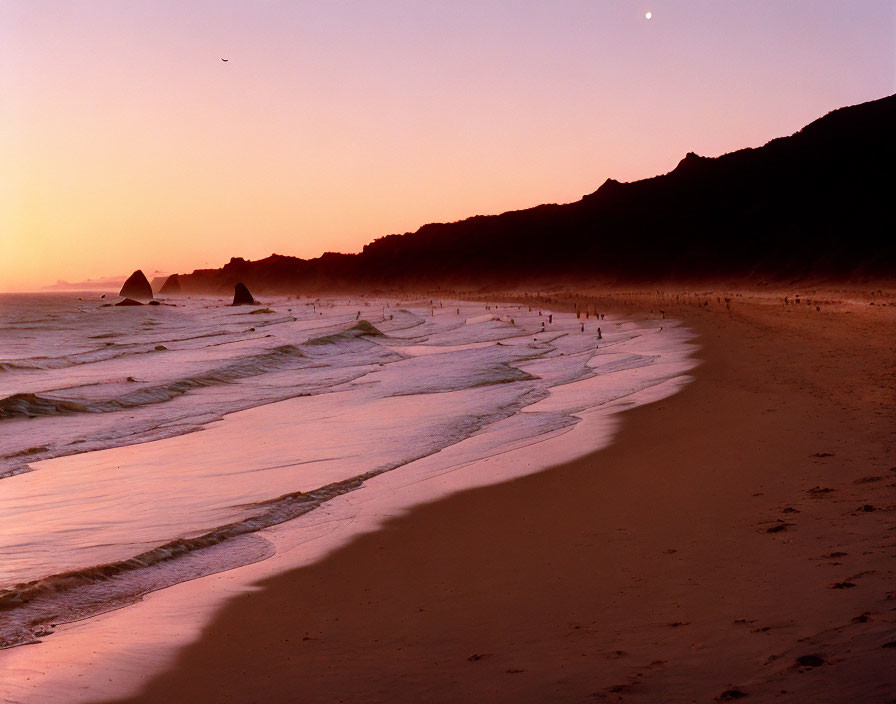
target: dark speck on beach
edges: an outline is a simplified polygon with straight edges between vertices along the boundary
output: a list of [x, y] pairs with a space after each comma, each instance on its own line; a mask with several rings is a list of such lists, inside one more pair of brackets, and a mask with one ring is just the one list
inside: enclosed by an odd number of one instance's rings
[[830, 493], [834, 491], [833, 489], [826, 487], [817, 486], [807, 490], [809, 494], [820, 495]]

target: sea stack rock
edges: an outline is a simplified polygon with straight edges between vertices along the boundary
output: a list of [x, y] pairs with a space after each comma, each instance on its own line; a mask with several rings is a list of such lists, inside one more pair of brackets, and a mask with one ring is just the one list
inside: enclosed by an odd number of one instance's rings
[[177, 295], [182, 292], [178, 276], [177, 274], [172, 274], [166, 279], [159, 292], [162, 295]]
[[116, 306], [140, 306], [145, 304], [138, 301], [134, 300], [130, 298], [125, 298], [125, 299], [113, 305]]
[[126, 280], [119, 293], [120, 296], [136, 300], [151, 300], [154, 296], [149, 282], [141, 270], [137, 270]]
[[241, 282], [236, 284], [235, 289], [233, 303], [234, 306], [240, 305], [255, 304], [255, 300], [244, 283]]

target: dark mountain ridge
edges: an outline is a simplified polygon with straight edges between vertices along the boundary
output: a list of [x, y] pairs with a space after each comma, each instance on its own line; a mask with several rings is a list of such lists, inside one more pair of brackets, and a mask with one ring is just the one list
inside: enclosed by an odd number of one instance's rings
[[199, 270], [178, 277], [184, 292], [232, 292], [235, 283], [242, 280], [254, 290], [292, 292], [374, 288], [456, 286], [487, 283], [511, 285], [554, 277], [622, 282], [717, 280], [721, 279], [892, 278], [896, 261], [896, 220], [893, 209], [896, 95], [833, 111], [790, 136], [713, 158], [689, 154], [668, 174], [628, 183], [608, 179], [600, 188], [576, 202], [564, 205], [550, 204], [488, 216], [475, 216], [458, 222], [427, 224], [412, 233], [377, 238], [356, 255], [329, 253], [310, 260], [278, 255], [255, 261], [236, 258], [220, 269]]

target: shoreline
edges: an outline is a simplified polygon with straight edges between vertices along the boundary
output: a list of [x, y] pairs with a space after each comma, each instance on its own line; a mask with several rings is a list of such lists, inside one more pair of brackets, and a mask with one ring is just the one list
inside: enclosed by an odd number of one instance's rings
[[[666, 397], [691, 378], [685, 372], [693, 366], [693, 346], [686, 341], [694, 335], [686, 328], [655, 337], [657, 326], [647, 319], [637, 324], [626, 318], [605, 323], [623, 330], [606, 329], [608, 359], [648, 352], [661, 358], [646, 366], [609, 363], [612, 381], [601, 382], [606, 364], [595, 365], [598, 374], [560, 387], [546, 399], [527, 405], [526, 410], [551, 412], [565, 408], [579, 418], [579, 422], [535, 436], [522, 436], [496, 453], [489, 452], [489, 435], [463, 442], [405, 466], [403, 470], [368, 479], [362, 494], [334, 498], [317, 512], [262, 531], [259, 536], [273, 559], [210, 570], [213, 575], [183, 586], [156, 587], [126, 611], [107, 618], [44, 618], [49, 628], [35, 629], [35, 643], [48, 636], [41, 647], [3, 657], [7, 676], [0, 699], [13, 695], [14, 701], [30, 701], [39, 694], [43, 701], [71, 701], [73, 684], [79, 685], [78, 701], [133, 692], [134, 687], [128, 685], [162, 669], [182, 645], [186, 645], [230, 594], [250, 588], [254, 582], [314, 561], [352, 540], [357, 534], [376, 531], [388, 517], [465, 489], [496, 483], [549, 468], [558, 462], [585, 454], [611, 441], [617, 422], [612, 417], [619, 408]], [[264, 410], [258, 409], [237, 414], [229, 421], [245, 427], [245, 415], [262, 415], [261, 428], [275, 425], [286, 401]], [[154, 452], [150, 447], [110, 451], [109, 463], [139, 463], [139, 455]], [[209, 429], [210, 436], [181, 440], [198, 453], [216, 430]], [[102, 662], [100, 678], [87, 671]], [[147, 657], [147, 644], [152, 642], [157, 653]], [[478, 452], [486, 452], [482, 459], [470, 461]], [[195, 569], [195, 556], [184, 556]], [[102, 584], [97, 586], [107, 595], [110, 587]], [[83, 652], [93, 653], [88, 662], [84, 662]], [[217, 551], [218, 545], [198, 552]], [[35, 669], [45, 671], [34, 678]], [[158, 637], [167, 629], [168, 638]]]
[[667, 311], [699, 333], [695, 381], [671, 397], [622, 413], [620, 430], [609, 447], [549, 470], [493, 486], [468, 490], [411, 510], [311, 565], [263, 580], [256, 590], [232, 598], [204, 629], [201, 638], [181, 651], [171, 669], [150, 680], [133, 702], [209, 700], [290, 701], [301, 692], [303, 701], [601, 701], [706, 701], [745, 692], [754, 701], [888, 701], [896, 687], [892, 648], [882, 647], [894, 637], [891, 584], [892, 418], [892, 357], [885, 342], [893, 320], [832, 312], [798, 319], [778, 310], [744, 310], [733, 315], [700, 309]]

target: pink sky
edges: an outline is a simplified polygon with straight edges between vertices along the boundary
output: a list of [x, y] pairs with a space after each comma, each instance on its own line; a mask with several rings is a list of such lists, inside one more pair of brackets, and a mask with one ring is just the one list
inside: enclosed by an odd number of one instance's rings
[[182, 271], [224, 264], [232, 255], [256, 259], [274, 252], [310, 257], [329, 251], [355, 251], [378, 235], [414, 230], [423, 223], [578, 199], [609, 177], [628, 181], [669, 171], [687, 151], [713, 156], [791, 133], [828, 110], [896, 93], [896, 5], [892, 2], [763, 1], [728, 3], [675, 0], [531, 2], [496, 0], [317, 2], [161, 0], [70, 3], [8, 0], [0, 4], [0, 152], [0, 290], [30, 289], [53, 282], [153, 270]]

